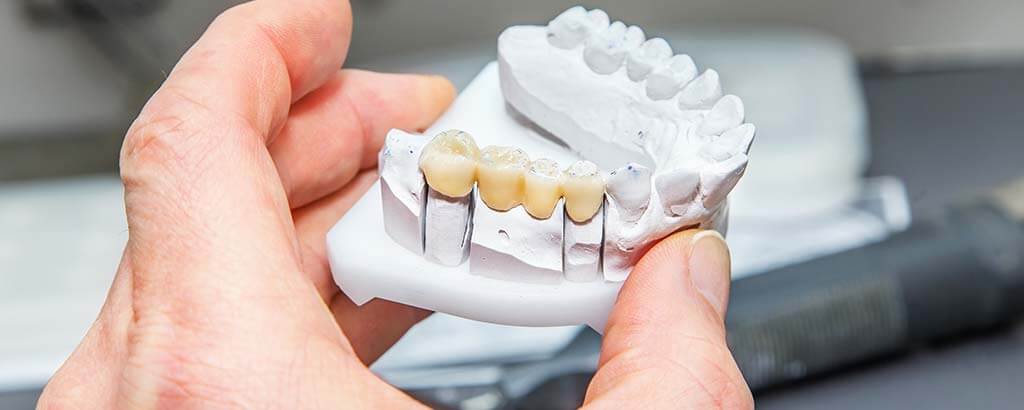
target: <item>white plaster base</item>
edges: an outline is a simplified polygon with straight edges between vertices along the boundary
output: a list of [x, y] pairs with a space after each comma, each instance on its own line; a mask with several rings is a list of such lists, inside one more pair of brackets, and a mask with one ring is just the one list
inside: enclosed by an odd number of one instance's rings
[[470, 319], [500, 324], [524, 326], [556, 326], [585, 324], [603, 333], [606, 320], [622, 283], [599, 281], [583, 283], [570, 282], [563, 279], [550, 283], [518, 282], [471, 274], [468, 262], [456, 267], [447, 267], [431, 262], [397, 244], [384, 232], [380, 188], [377, 182], [329, 232], [327, 238], [329, 260], [334, 279], [339, 286], [356, 304], [361, 305], [376, 297], [429, 310], [442, 312]]

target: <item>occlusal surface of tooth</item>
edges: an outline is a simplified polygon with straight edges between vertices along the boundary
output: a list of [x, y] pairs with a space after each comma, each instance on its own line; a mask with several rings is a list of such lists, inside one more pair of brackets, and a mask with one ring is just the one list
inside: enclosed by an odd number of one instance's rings
[[726, 131], [737, 127], [743, 123], [745, 113], [743, 104], [739, 97], [732, 95], [726, 95], [720, 99], [715, 103], [699, 125], [696, 131], [699, 136], [708, 136], [719, 135]]
[[710, 109], [721, 97], [723, 93], [718, 72], [712, 69], [707, 70], [683, 88], [679, 96], [679, 107], [683, 110]]
[[472, 136], [464, 131], [456, 130], [449, 130], [439, 134], [424, 146], [420, 158], [420, 167], [429, 186], [440, 193], [450, 197], [463, 197], [472, 191], [476, 176], [477, 164], [480, 156], [480, 152]]
[[647, 96], [653, 100], [663, 100], [671, 98], [677, 94], [684, 85], [693, 80], [696, 75], [697, 70], [694, 61], [686, 54], [673, 56], [666, 65], [654, 69], [647, 78], [645, 88]]
[[641, 45], [644, 40], [644, 32], [638, 27], [634, 26], [626, 27], [624, 23], [616, 21], [605, 30], [595, 34], [586, 40], [583, 57], [585, 62], [591, 70], [599, 74], [611, 74], [618, 70], [623, 64], [627, 54]]
[[558, 163], [550, 159], [542, 158], [531, 162], [524, 177], [524, 197], [523, 206], [532, 217], [545, 220], [551, 216], [562, 194], [560, 171]]
[[638, 220], [646, 210], [649, 204], [651, 193], [651, 184], [652, 170], [642, 165], [634, 163], [630, 163], [611, 172], [608, 177], [606, 185], [606, 191], [610, 199], [616, 206], [619, 214], [624, 220], [632, 222]]
[[684, 207], [696, 196], [701, 179], [700, 173], [690, 167], [684, 166], [682, 167], [662, 174], [655, 177], [655, 188], [663, 208], [668, 214], [678, 215], [682, 213]]
[[581, 160], [568, 167], [563, 174], [562, 181], [562, 190], [565, 201], [566, 214], [575, 222], [585, 222], [595, 215], [602, 205], [605, 185], [604, 180], [597, 165], [589, 161]]
[[583, 6], [575, 6], [568, 9], [551, 21], [547, 26], [549, 43], [556, 47], [564, 49], [570, 49], [579, 45], [596, 32], [603, 30], [609, 26], [609, 17], [603, 10], [595, 9], [588, 12]]
[[627, 55], [627, 74], [630, 79], [637, 82], [644, 80], [651, 72], [655, 68], [666, 64], [672, 56], [673, 52], [668, 42], [661, 38], [656, 37], [645, 41], [637, 48], [630, 51]]
[[490, 208], [501, 211], [506, 211], [518, 205], [523, 201], [525, 186], [525, 174], [530, 162], [527, 153], [518, 148], [501, 146], [489, 146], [482, 149], [477, 170], [478, 193], [482, 201]]

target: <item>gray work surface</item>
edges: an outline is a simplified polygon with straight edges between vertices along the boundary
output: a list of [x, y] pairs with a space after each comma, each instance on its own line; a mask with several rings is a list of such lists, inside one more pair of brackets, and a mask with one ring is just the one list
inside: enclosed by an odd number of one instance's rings
[[[871, 175], [893, 175], [905, 179], [913, 209], [918, 215], [935, 212], [949, 202], [1024, 173], [1024, 134], [1024, 117], [1019, 112], [1024, 105], [1024, 68], [909, 75], [889, 74], [869, 74], [864, 80], [870, 115], [872, 142]], [[1024, 332], [1013, 328], [991, 334], [975, 336], [938, 346], [925, 346], [906, 353], [835, 373], [824, 378], [757, 394], [758, 407], [767, 409], [822, 408], [1015, 408], [1024, 403], [1024, 389], [1019, 388], [1019, 381], [1024, 375]], [[0, 395], [0, 408], [32, 408], [39, 390], [30, 390]]]

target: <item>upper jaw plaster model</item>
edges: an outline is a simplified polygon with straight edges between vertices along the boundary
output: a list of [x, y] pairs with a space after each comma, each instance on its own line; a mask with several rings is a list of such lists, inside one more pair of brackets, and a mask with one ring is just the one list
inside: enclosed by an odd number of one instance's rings
[[328, 247], [335, 280], [357, 304], [378, 297], [480, 320], [517, 325], [561, 325], [586, 323], [600, 331], [620, 285], [640, 256], [659, 239], [688, 226], [725, 230], [728, 208], [726, 197], [744, 172], [755, 126], [743, 123], [744, 111], [740, 98], [724, 94], [717, 73], [710, 68], [700, 73], [690, 56], [674, 53], [661, 38], [646, 39], [641, 28], [611, 21], [604, 12], [576, 6], [565, 11], [546, 26], [510, 26], [498, 39], [497, 76], [492, 63], [460, 96], [450, 110], [423, 137], [392, 129], [379, 156], [380, 182], [328, 234]]

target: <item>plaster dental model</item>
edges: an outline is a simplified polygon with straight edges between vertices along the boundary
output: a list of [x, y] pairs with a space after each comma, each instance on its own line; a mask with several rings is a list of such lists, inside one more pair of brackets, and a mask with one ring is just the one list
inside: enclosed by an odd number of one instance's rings
[[744, 123], [744, 107], [738, 96], [724, 95], [718, 74], [710, 68], [700, 72], [690, 56], [674, 53], [666, 40], [646, 37], [640, 28], [610, 21], [606, 13], [577, 6], [565, 11], [546, 26], [514, 26], [505, 30], [498, 39], [498, 61], [485, 68], [425, 136], [391, 130], [379, 157], [380, 180], [328, 234], [329, 257], [336, 282], [357, 305], [380, 298], [478, 320], [511, 325], [540, 326], [587, 324], [601, 332], [619, 288], [640, 256], [659, 239], [687, 227], [726, 230], [729, 193], [744, 172], [755, 126]]

